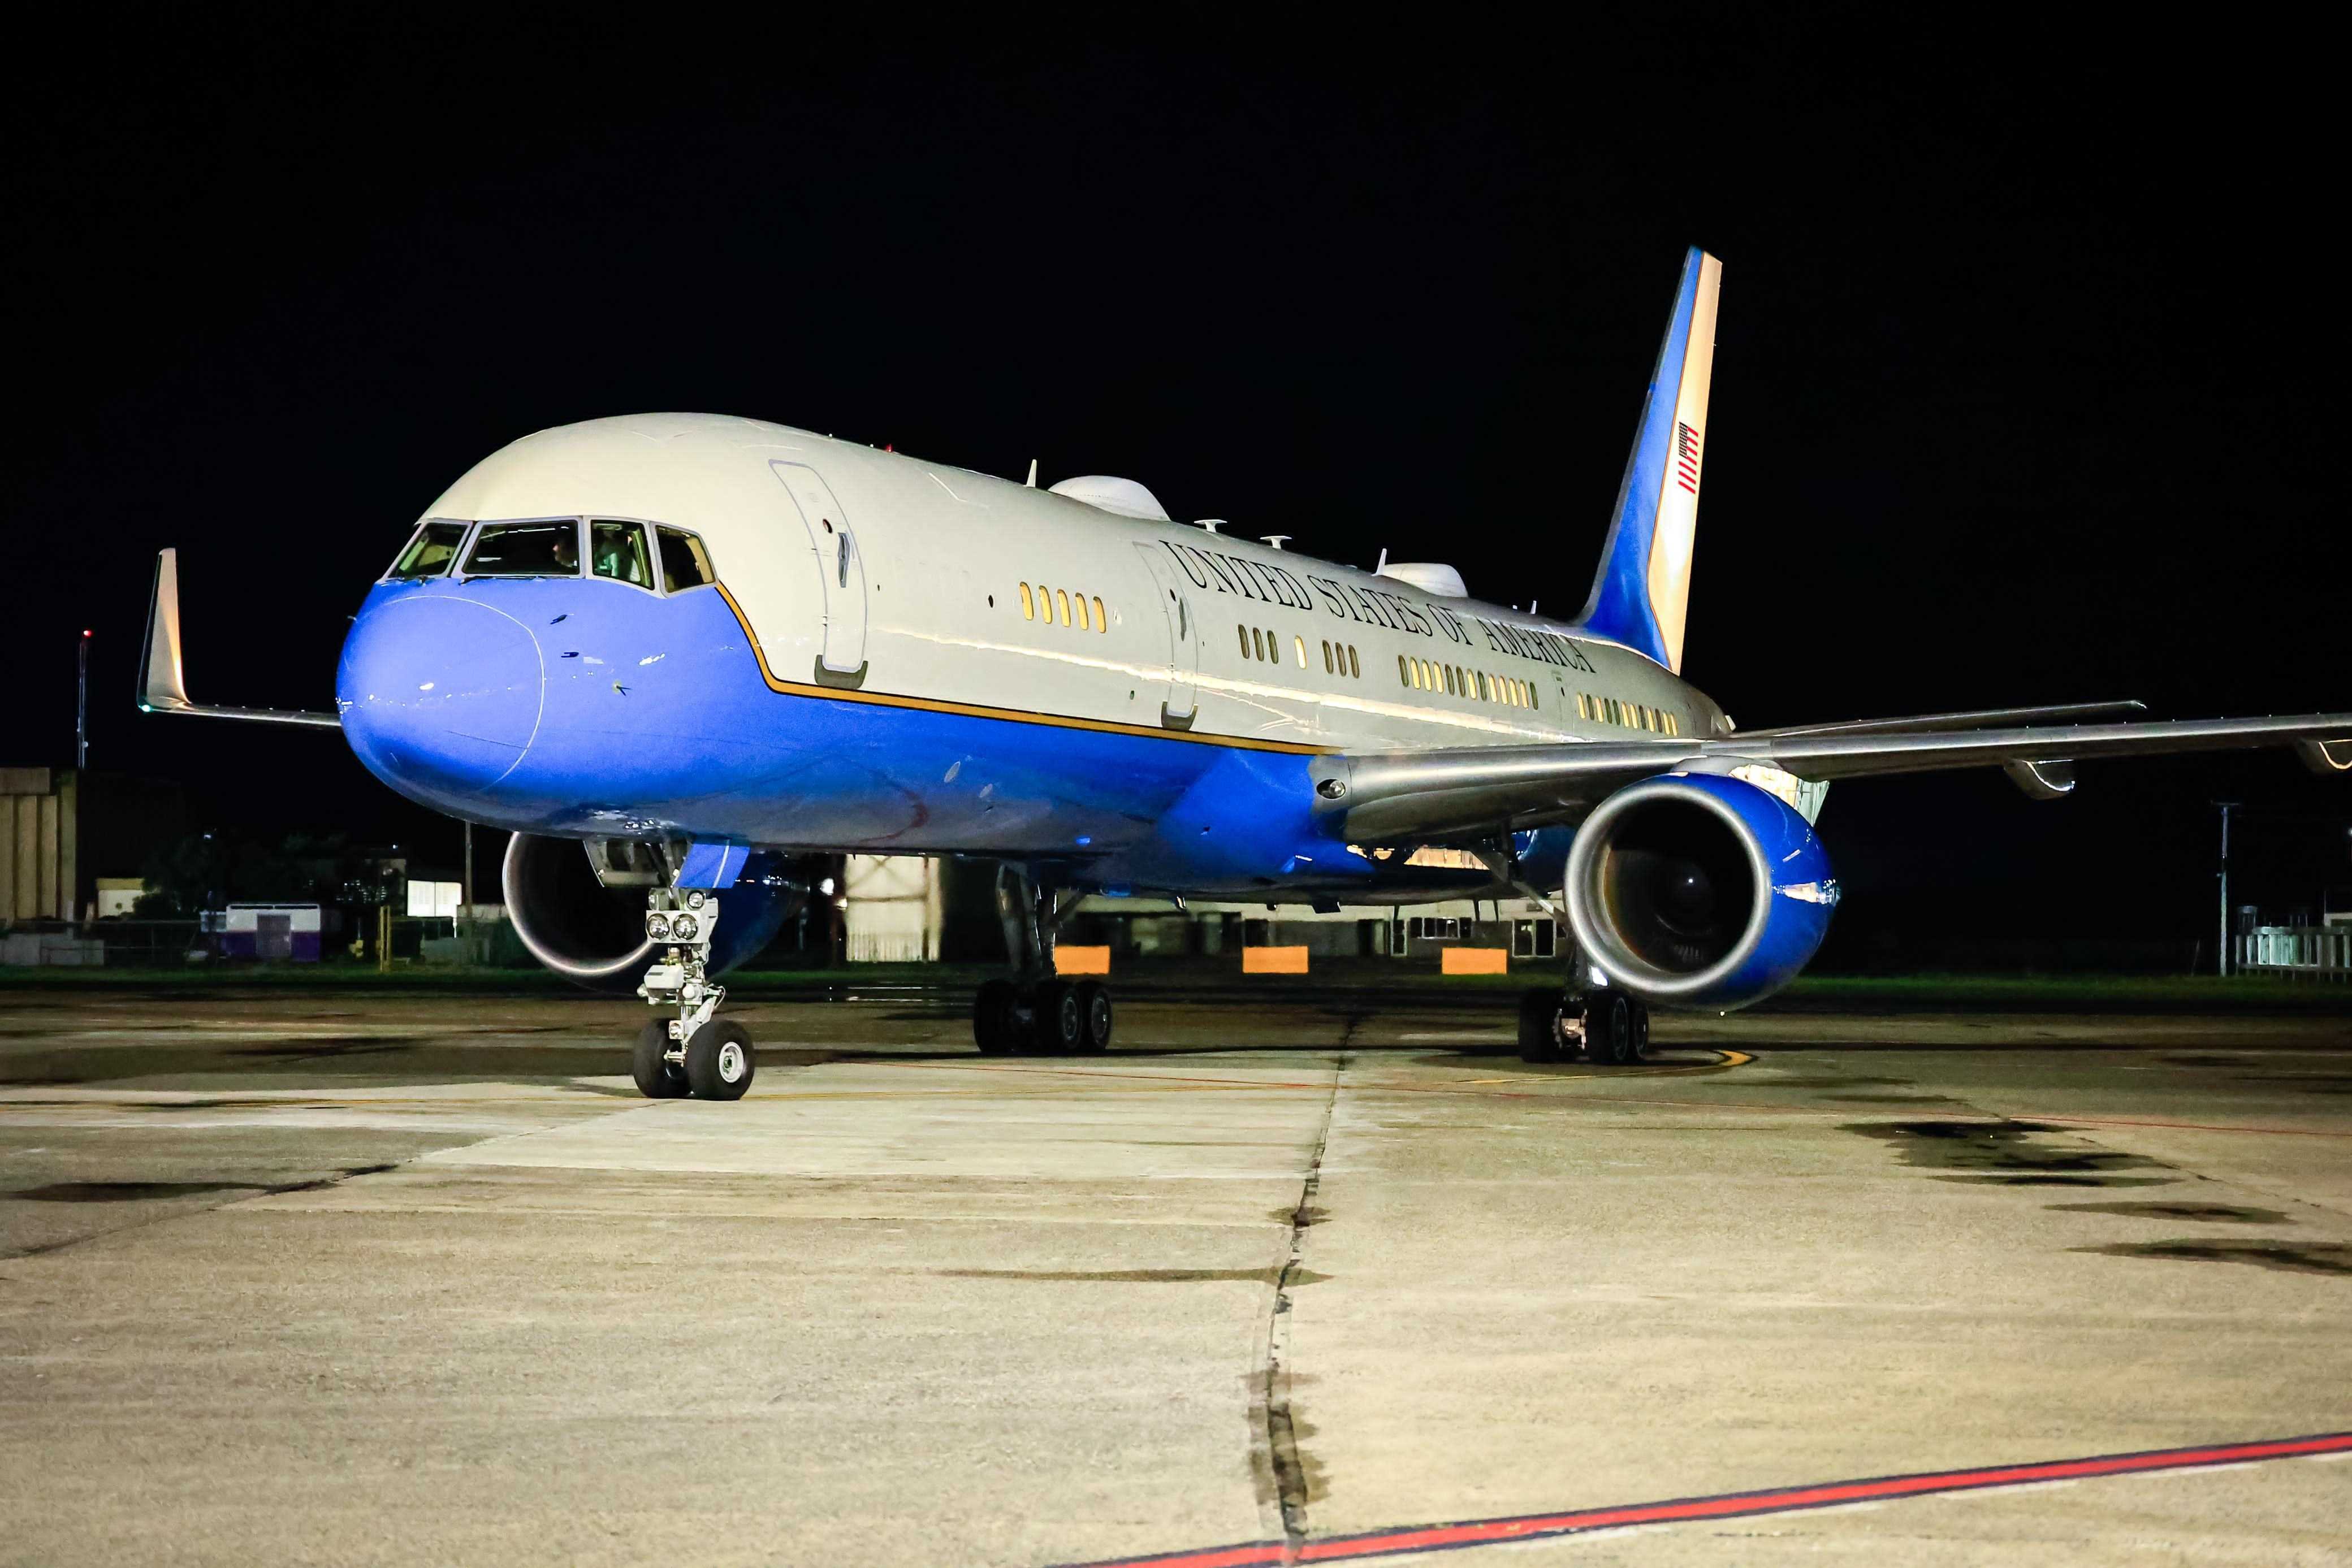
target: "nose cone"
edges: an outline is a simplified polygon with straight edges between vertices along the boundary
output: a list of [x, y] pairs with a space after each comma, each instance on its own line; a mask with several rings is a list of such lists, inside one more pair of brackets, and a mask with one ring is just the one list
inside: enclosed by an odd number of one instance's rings
[[483, 603], [445, 593], [409, 591], [380, 598], [362, 609], [346, 640], [337, 679], [344, 734], [363, 765], [390, 786], [415, 800], [444, 810], [477, 798], [515, 769], [534, 738], [542, 710], [544, 676], [541, 651], [531, 631], [514, 617]]

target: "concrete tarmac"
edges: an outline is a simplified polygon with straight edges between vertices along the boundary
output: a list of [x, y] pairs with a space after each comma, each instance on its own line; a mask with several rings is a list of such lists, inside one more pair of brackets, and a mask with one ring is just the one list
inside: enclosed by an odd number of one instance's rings
[[[1657, 1061], [1617, 1071], [1518, 1062], [1505, 1014], [1427, 1002], [1133, 1001], [1107, 1058], [979, 1059], [958, 997], [915, 994], [734, 1009], [761, 1045], [758, 1082], [736, 1105], [638, 1100], [622, 1054], [645, 1009], [583, 998], [0, 991], [0, 1563], [1073, 1563], [1251, 1543], [1266, 1563], [1367, 1531], [2352, 1430], [2352, 1020], [2344, 1016], [1660, 1016]], [[2304, 1457], [2189, 1465], [1751, 1513], [1707, 1501], [1658, 1522], [1478, 1549], [1465, 1559], [1570, 1563], [2352, 1563], [2352, 1437]]]

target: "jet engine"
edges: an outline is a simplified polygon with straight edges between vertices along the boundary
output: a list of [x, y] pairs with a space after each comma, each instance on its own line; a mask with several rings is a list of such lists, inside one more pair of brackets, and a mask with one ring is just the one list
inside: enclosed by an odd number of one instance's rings
[[1630, 786], [1608, 797], [1580, 827], [1565, 864], [1567, 919], [1585, 957], [1615, 985], [1650, 1002], [1726, 1010], [1748, 1005], [1780, 988], [1811, 959], [1825, 934], [1840, 894], [1826, 854], [1804, 817], [1772, 793], [1731, 777], [1670, 773]]
[[[657, 846], [615, 841], [590, 841], [515, 833], [505, 855], [502, 879], [509, 919], [525, 947], [546, 967], [590, 988], [632, 992], [660, 949], [646, 936], [646, 889], [667, 882]], [[792, 862], [778, 855], [756, 852], [749, 857], [736, 885], [719, 894], [720, 915], [709, 963], [709, 974], [720, 974], [759, 952], [805, 901], [809, 886]]]

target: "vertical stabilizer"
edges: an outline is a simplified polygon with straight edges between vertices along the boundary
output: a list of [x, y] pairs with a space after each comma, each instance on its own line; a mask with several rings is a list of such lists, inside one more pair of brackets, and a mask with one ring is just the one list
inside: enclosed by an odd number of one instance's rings
[[1677, 674], [1681, 668], [1706, 428], [1720, 267], [1718, 259], [1694, 246], [1687, 256], [1617, 501], [1614, 517], [1591, 594], [1579, 621], [1591, 632], [1636, 649]]

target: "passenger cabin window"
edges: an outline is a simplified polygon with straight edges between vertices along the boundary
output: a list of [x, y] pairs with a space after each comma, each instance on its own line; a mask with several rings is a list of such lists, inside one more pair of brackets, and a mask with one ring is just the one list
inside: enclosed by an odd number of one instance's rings
[[422, 526], [385, 576], [392, 580], [409, 580], [442, 575], [447, 569], [462, 541], [467, 524], [457, 521], [429, 521]]
[[591, 522], [592, 570], [594, 576], [623, 581], [650, 591], [653, 587], [650, 555], [643, 526], [621, 521], [596, 520]]
[[514, 576], [575, 577], [579, 574], [579, 523], [575, 518], [562, 521], [486, 525], [481, 528], [466, 559], [464, 570], [467, 576]]
[[666, 527], [657, 528], [659, 555], [665, 591], [673, 593], [715, 582], [715, 574], [702, 542], [693, 535], [679, 529]]

